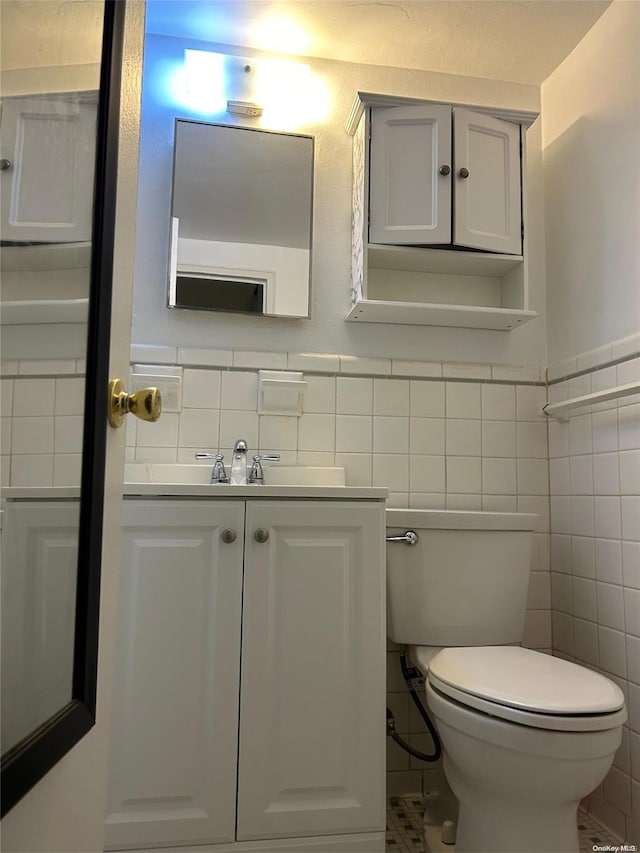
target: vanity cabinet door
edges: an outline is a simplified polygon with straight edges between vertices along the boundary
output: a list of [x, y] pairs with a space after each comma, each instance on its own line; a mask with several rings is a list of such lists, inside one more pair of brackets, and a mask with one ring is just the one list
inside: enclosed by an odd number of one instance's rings
[[[217, 502], [153, 500], [124, 501], [123, 554], [120, 584], [120, 621], [115, 675], [110, 789], [106, 835], [107, 848], [232, 841], [235, 834], [236, 778], [244, 503], [240, 501]], [[235, 531], [236, 539], [230, 543], [226, 531]]]
[[451, 242], [451, 107], [426, 104], [421, 106], [378, 108], [371, 109], [370, 213], [369, 243], [412, 245], [447, 244]]
[[454, 241], [456, 245], [505, 254], [521, 254], [522, 248], [520, 125], [467, 110], [456, 108], [454, 112]]
[[385, 715], [384, 506], [377, 504], [308, 501], [303, 503], [254, 501], [247, 504], [243, 623], [237, 840], [378, 831], [385, 826]]
[[1, 673], [1, 710], [2, 742], [6, 751], [43, 724], [69, 702], [73, 693], [72, 689], [77, 563], [77, 541], [79, 506], [78, 501], [26, 501], [7, 503], [3, 512], [1, 594], [2, 605], [1, 640], [5, 651]]

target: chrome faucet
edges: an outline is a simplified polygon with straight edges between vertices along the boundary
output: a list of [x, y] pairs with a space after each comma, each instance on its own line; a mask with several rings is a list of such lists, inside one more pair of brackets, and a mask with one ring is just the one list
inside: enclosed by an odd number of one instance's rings
[[232, 485], [247, 485], [247, 455], [248, 449], [245, 439], [237, 439], [234, 445], [229, 483]]
[[245, 439], [237, 439], [234, 446], [231, 466], [229, 472], [223, 462], [224, 457], [221, 453], [216, 454], [209, 452], [196, 452], [194, 457], [198, 460], [214, 460], [210, 482], [212, 484], [232, 484], [236, 485], [263, 484], [263, 474], [262, 461], [280, 461], [280, 454], [270, 454], [254, 455], [250, 470], [248, 470], [247, 461], [248, 448]]

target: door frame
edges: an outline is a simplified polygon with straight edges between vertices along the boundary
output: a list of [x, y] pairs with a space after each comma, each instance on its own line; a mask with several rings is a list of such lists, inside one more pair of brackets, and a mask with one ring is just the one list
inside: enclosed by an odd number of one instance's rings
[[98, 639], [107, 421], [112, 286], [122, 59], [126, 0], [104, 0], [105, 8], [97, 125], [96, 166], [95, 172], [84, 416], [82, 478], [81, 483], [72, 699], [61, 710], [8, 751], [1, 759], [1, 817], [5, 815], [95, 725], [98, 657]]

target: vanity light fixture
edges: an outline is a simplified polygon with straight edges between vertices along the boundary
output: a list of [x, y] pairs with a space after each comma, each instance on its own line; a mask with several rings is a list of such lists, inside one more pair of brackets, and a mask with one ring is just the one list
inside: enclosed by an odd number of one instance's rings
[[225, 112], [245, 118], [258, 118], [264, 115], [269, 124], [282, 130], [293, 130], [302, 125], [322, 120], [329, 110], [329, 97], [324, 83], [312, 73], [310, 67], [297, 61], [273, 57], [250, 58], [232, 54], [224, 54], [200, 50], [185, 49], [184, 53], [182, 102], [192, 110], [211, 116]]
[[226, 98], [225, 94], [228, 73], [225, 67], [225, 60], [224, 55], [208, 51], [187, 49], [184, 52], [184, 104], [199, 112], [214, 114], [224, 111]]

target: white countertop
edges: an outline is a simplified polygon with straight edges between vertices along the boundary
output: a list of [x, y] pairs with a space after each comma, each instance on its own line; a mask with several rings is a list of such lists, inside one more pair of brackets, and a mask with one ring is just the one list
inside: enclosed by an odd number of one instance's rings
[[380, 487], [321, 486], [291, 486], [279, 485], [275, 486], [253, 485], [167, 484], [157, 483], [126, 483], [124, 487], [125, 497], [140, 496], [201, 497], [219, 499], [247, 498], [256, 499], [277, 498], [363, 500], [385, 500], [388, 495], [388, 489]]
[[[169, 484], [144, 482], [138, 483], [130, 482], [124, 484], [123, 493], [125, 498], [139, 497], [169, 497], [225, 499], [314, 499], [353, 500], [365, 500], [384, 501], [388, 495], [388, 490], [382, 487], [328, 486], [272, 486], [254, 485], [242, 486], [199, 484]], [[3, 497], [7, 500], [67, 500], [80, 498], [80, 488], [52, 486], [54, 487], [8, 487], [3, 490]]]
[[18, 500], [59, 500], [80, 499], [80, 487], [49, 486], [27, 487], [14, 486], [2, 488], [2, 499], [7, 501]]

